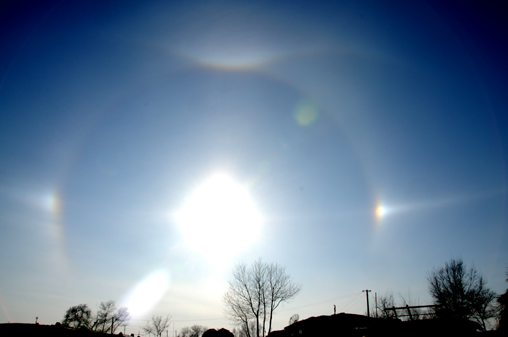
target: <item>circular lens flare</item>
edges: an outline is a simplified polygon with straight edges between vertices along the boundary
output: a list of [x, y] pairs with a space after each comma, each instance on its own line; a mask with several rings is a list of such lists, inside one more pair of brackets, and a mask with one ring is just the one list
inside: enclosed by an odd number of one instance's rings
[[296, 119], [297, 123], [301, 126], [306, 126], [310, 125], [315, 122], [318, 116], [318, 105], [314, 101], [308, 100], [304, 100], [299, 102], [295, 110], [294, 118]]

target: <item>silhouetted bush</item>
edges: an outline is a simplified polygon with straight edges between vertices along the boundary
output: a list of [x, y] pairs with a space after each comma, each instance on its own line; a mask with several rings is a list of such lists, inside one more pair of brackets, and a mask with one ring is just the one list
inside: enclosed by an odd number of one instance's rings
[[224, 328], [222, 328], [217, 331], [216, 329], [209, 329], [204, 332], [202, 336], [203, 337], [234, 337], [234, 334], [232, 333], [228, 330]]

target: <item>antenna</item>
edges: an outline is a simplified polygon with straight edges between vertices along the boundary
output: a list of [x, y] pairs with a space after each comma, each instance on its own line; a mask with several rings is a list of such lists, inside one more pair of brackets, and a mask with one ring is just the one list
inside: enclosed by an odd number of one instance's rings
[[294, 316], [293, 314], [289, 320], [289, 325], [293, 325], [291, 324], [298, 322], [299, 318], [299, 315], [298, 314], [294, 314]]

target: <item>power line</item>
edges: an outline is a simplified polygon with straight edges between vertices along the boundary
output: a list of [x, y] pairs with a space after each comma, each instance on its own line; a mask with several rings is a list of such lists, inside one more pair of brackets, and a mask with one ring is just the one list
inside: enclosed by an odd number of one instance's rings
[[[177, 322], [194, 321], [204, 321], [219, 320], [224, 318], [222, 317], [218, 317], [214, 318], [196, 319], [187, 319], [175, 320], [171, 320], [171, 322]], [[151, 320], [149, 319], [130, 319], [130, 321], [148, 322]]]
[[[322, 300], [316, 302], [312, 302], [302, 305], [294, 307], [286, 308], [277, 311], [277, 312], [292, 311], [298, 309], [314, 306], [322, 304], [329, 303], [333, 301], [342, 300], [346, 301], [346, 303], [340, 306], [344, 310], [349, 307], [359, 302], [361, 293], [356, 292], [340, 296], [330, 298]], [[220, 320], [225, 318], [223, 317], [217, 317], [215, 318], [189, 319], [170, 320], [173, 322], [190, 322], [209, 321]], [[130, 319], [130, 321], [144, 322], [148, 323], [151, 319]]]
[[221, 318], [215, 318], [199, 319], [194, 319], [178, 320], [174, 320], [171, 322], [179, 322], [196, 321], [205, 321], [220, 320], [225, 318], [223, 317], [219, 317]]
[[344, 306], [342, 310], [344, 310], [344, 311], [349, 308], [357, 304], [361, 299], [362, 298], [361, 293], [357, 293], [358, 296], [352, 299]]
[[350, 293], [352, 294], [342, 295], [344, 296], [335, 297], [324, 300], [319, 301], [317, 302], [313, 302], [298, 306], [295, 307], [285, 308], [277, 311], [281, 312], [293, 310], [304, 308], [318, 305], [322, 304], [329, 303], [336, 300], [343, 300], [348, 299], [349, 301], [351, 297], [360, 295], [358, 294], [360, 293]]

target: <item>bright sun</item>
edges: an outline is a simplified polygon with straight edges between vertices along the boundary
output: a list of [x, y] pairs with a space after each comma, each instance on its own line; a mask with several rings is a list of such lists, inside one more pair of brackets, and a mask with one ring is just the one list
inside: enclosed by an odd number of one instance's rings
[[235, 181], [228, 175], [218, 172], [210, 177], [192, 193], [176, 216], [180, 229], [187, 246], [211, 259], [225, 259], [245, 249], [257, 239], [261, 224], [261, 217], [248, 193], [248, 189]]
[[384, 206], [380, 205], [379, 204], [376, 208], [375, 213], [376, 213], [376, 217], [379, 219], [381, 219], [386, 213], [386, 208]]

